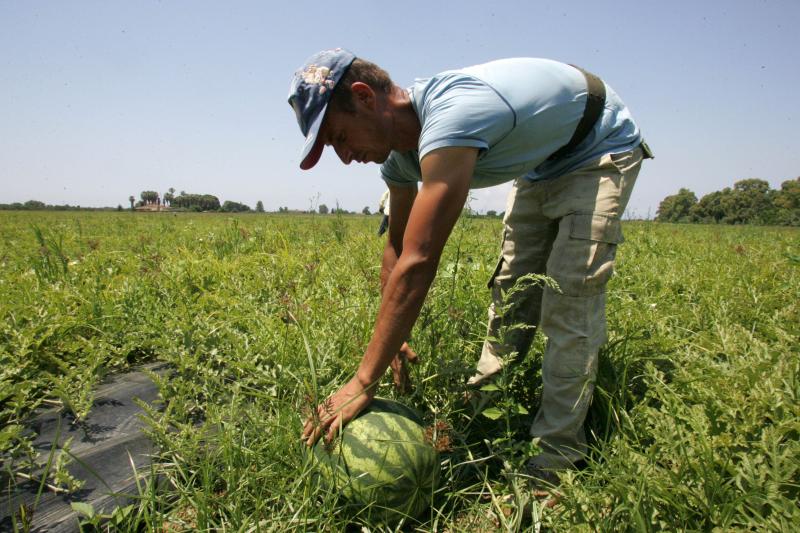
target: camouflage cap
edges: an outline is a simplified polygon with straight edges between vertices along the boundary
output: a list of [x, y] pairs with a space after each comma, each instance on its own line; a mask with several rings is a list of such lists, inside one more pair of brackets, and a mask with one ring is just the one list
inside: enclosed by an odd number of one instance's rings
[[300, 168], [304, 170], [310, 169], [318, 162], [325, 144], [317, 138], [332, 92], [338, 82], [346, 72], [356, 57], [348, 50], [341, 48], [322, 51], [310, 57], [300, 69], [295, 72], [291, 81], [288, 101], [294, 110], [302, 133], [306, 138], [301, 155]]

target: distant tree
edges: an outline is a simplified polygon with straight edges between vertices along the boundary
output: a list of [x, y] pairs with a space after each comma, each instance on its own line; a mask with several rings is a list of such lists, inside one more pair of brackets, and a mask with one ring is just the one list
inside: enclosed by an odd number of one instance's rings
[[245, 212], [250, 211], [250, 207], [244, 204], [236, 202], [230, 201], [225, 201], [221, 207], [220, 210], [224, 212]]
[[365, 215], [369, 215], [371, 214], [370, 209], [368, 206], [365, 206], [362, 210], [362, 214]]
[[497, 216], [497, 212], [494, 210], [488, 210], [486, 214], [487, 217], [491, 217], [494, 218]]
[[690, 210], [690, 220], [694, 222], [715, 223], [719, 223], [724, 221], [726, 214], [726, 206], [729, 202], [729, 198], [732, 194], [731, 188], [726, 188], [721, 191], [716, 191], [703, 196]]
[[155, 191], [141, 191], [140, 197], [144, 205], [149, 205], [156, 204], [159, 200], [159, 194]]
[[781, 189], [777, 191], [774, 197], [774, 205], [776, 209], [776, 218], [775, 222], [782, 225], [800, 226], [800, 177], [796, 178], [797, 179], [784, 181], [781, 185]]
[[256, 212], [260, 213], [264, 213], [265, 212], [263, 202], [260, 200], [258, 200], [256, 206]]
[[724, 221], [733, 224], [768, 224], [773, 222], [775, 217], [773, 199], [774, 194], [767, 181], [759, 179], [747, 179], [736, 182], [731, 195], [725, 205], [726, 215]]
[[318, 208], [319, 214], [325, 215], [329, 213], [329, 209], [327, 205], [325, 204], [320, 204]]
[[24, 209], [31, 210], [42, 210], [46, 208], [46, 204], [43, 202], [35, 200], [27, 200], [23, 205]]
[[131, 206], [131, 210], [134, 210], [134, 205], [136, 200], [134, 196], [132, 194], [129, 198], [129, 201]]
[[800, 202], [800, 178], [797, 180], [784, 182], [780, 191], [772, 190], [767, 181], [759, 179], [747, 179], [736, 182], [733, 188], [727, 188], [707, 194], [689, 209], [689, 219], [694, 222], [738, 224], [771, 224], [794, 225], [800, 224], [800, 208], [796, 207]]
[[698, 202], [697, 198], [694, 192], [685, 188], [681, 188], [677, 194], [668, 196], [660, 203], [657, 212], [656, 220], [663, 222], [687, 222], [691, 220], [690, 212], [692, 207]]
[[[30, 200], [24, 203], [16, 202], [9, 204], [0, 204], [0, 210], [42, 210], [65, 211], [90, 210], [91, 211], [106, 211], [113, 210], [113, 207], [86, 207], [82, 208], [79, 205], [73, 206], [66, 204], [61, 205], [57, 204], [52, 205], [36, 200]], [[118, 203], [117, 210], [121, 210], [122, 206]]]
[[171, 205], [171, 204], [174, 199], [174, 194], [170, 192], [166, 192], [163, 196], [164, 206]]
[[183, 194], [174, 198], [172, 204], [173, 206], [194, 211], [215, 211], [220, 209], [220, 203], [218, 198], [214, 195], [202, 194]]
[[216, 196], [208, 194], [203, 194], [201, 204], [205, 210], [211, 211], [212, 210], [220, 210], [220, 201]]

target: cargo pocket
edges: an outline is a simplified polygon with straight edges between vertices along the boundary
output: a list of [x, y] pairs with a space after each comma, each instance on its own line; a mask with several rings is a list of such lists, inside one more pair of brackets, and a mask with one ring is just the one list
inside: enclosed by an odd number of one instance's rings
[[572, 296], [590, 296], [602, 293], [612, 274], [617, 245], [623, 241], [621, 222], [617, 217], [596, 213], [575, 213], [569, 216], [569, 236], [559, 253], [558, 263], [555, 269], [549, 269], [565, 294]]
[[570, 238], [595, 241], [611, 244], [619, 244], [624, 241], [622, 233], [621, 222], [617, 217], [595, 213], [584, 214], [578, 213], [571, 215], [572, 219], [570, 231]]

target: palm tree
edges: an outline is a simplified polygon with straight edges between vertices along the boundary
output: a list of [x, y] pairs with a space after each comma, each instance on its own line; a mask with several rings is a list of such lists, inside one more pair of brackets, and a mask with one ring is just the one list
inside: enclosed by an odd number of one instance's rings
[[153, 205], [157, 204], [159, 200], [159, 196], [157, 192], [153, 191], [142, 191], [141, 195], [142, 202], [146, 205]]

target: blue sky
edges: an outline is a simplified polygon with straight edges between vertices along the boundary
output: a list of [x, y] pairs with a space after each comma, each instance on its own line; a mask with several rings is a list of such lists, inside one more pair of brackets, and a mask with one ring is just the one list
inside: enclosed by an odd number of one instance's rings
[[[146, 189], [209, 193], [253, 206], [261, 199], [268, 210], [324, 203], [360, 211], [365, 205], [374, 210], [384, 186], [376, 165], [342, 165], [331, 151], [311, 172], [298, 169], [302, 138], [286, 100], [290, 74], [320, 48], [344, 46], [384, 67], [401, 87], [440, 71], [503, 57], [538, 55], [577, 64], [602, 76], [626, 101], [656, 155], [642, 170], [628, 210], [635, 216], [653, 215], [662, 197], [686, 186], [701, 195], [753, 176], [768, 180], [773, 187], [800, 175], [798, 92], [800, 85], [800, 41], [795, 32], [800, 20], [800, 3], [796, 0], [565, 2], [526, 1], [494, 2], [306, 2], [100, 1], [0, 1], [0, 204], [31, 199], [85, 206], [115, 206]], [[473, 208], [503, 210], [507, 185], [476, 193]]]

